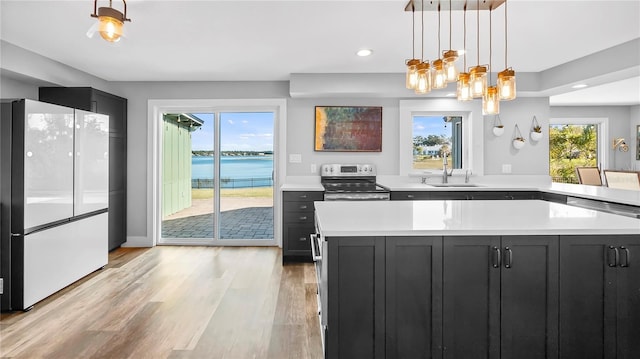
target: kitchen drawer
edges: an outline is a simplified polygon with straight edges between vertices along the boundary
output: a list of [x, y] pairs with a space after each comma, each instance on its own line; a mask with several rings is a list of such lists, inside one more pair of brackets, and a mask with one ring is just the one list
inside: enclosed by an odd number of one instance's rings
[[303, 192], [297, 191], [283, 191], [283, 201], [287, 202], [310, 201], [310, 202], [317, 201], [322, 201], [324, 197], [324, 192], [322, 191]]
[[311, 209], [311, 211], [285, 211], [283, 218], [285, 224], [306, 224], [310, 226], [314, 226], [314, 213]]
[[284, 211], [287, 212], [302, 212], [309, 211], [313, 212], [314, 210], [314, 206], [313, 201], [301, 201], [299, 202], [288, 202], [284, 203]]
[[295, 254], [295, 252], [301, 252], [298, 254], [305, 255], [310, 254], [311, 248], [310, 239], [310, 235], [316, 231], [313, 227], [301, 226], [289, 226], [286, 228], [287, 234], [286, 232], [287, 239], [286, 246], [285, 250], [287, 254]]

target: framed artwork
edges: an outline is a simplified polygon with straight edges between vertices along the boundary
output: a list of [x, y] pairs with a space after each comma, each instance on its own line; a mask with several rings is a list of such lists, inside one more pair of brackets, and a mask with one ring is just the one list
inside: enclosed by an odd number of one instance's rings
[[640, 125], [638, 125], [637, 127], [636, 136], [637, 134], [636, 141], [636, 160], [640, 161]]
[[381, 152], [382, 148], [382, 107], [362, 107], [340, 106], [315, 106], [315, 151], [374, 152]]

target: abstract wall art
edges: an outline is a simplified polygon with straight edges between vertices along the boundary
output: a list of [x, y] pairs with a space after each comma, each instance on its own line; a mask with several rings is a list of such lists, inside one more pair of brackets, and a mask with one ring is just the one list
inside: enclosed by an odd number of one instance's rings
[[340, 106], [315, 106], [315, 151], [374, 152], [381, 152], [382, 148], [382, 107], [362, 107]]

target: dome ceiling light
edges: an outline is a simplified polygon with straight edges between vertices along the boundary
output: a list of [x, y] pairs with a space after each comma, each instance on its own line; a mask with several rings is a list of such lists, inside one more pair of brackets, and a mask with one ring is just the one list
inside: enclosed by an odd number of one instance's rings
[[98, 18], [98, 22], [91, 27], [87, 33], [88, 38], [92, 38], [97, 31], [103, 39], [109, 42], [118, 42], [124, 34], [124, 30], [123, 26], [125, 21], [131, 21], [131, 19], [127, 18], [127, 8], [126, 1], [122, 0], [124, 7], [124, 13], [117, 10], [112, 7], [112, 0], [109, 0], [109, 7], [97, 7], [97, 0], [94, 0], [94, 10], [90, 17]]

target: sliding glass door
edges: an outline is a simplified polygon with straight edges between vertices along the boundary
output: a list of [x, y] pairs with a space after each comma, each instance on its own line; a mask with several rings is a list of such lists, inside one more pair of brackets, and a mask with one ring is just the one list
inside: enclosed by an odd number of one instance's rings
[[164, 113], [162, 180], [162, 234], [159, 244], [180, 244], [249, 245], [274, 243], [273, 207], [274, 171], [273, 140], [274, 112], [218, 111], [194, 113]]

